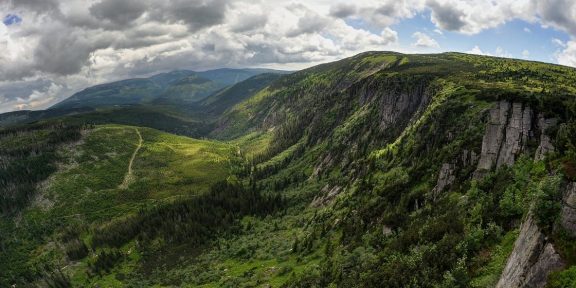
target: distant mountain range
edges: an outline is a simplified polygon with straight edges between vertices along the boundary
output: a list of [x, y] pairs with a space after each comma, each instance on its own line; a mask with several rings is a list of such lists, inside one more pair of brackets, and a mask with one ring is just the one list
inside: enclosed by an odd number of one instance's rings
[[291, 72], [271, 69], [234, 69], [224, 68], [220, 69], [198, 72], [187, 70], [176, 70], [151, 76], [147, 78], [128, 79], [89, 87], [77, 93], [45, 110], [33, 111], [28, 110], [11, 112], [0, 114], [0, 127], [10, 125], [28, 123], [52, 118], [65, 117], [95, 123], [116, 123], [148, 126], [176, 133], [197, 136], [193, 123], [206, 120], [216, 113], [221, 113], [269, 84], [274, 80]]
[[107, 106], [122, 105], [148, 104], [153, 103], [167, 105], [189, 105], [202, 100], [211, 94], [230, 85], [236, 84], [256, 75], [265, 73], [284, 74], [289, 73], [285, 71], [263, 69], [219, 69], [200, 72], [185, 70], [177, 70], [170, 72], [158, 74], [148, 78], [129, 79], [90, 87], [54, 105], [49, 109], [60, 109], [83, 108], [89, 107], [94, 108]]

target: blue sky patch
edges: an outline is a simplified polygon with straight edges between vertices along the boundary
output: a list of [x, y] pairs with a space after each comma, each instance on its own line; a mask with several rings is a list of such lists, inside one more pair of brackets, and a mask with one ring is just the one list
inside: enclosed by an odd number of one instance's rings
[[3, 22], [6, 26], [8, 26], [20, 23], [22, 22], [22, 18], [20, 16], [13, 14], [9, 14], [4, 17]]

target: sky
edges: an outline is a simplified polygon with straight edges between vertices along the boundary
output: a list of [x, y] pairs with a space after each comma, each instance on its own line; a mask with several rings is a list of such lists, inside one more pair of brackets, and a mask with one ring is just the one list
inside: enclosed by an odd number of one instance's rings
[[145, 76], [175, 69], [205, 70], [226, 67], [259, 67], [295, 70], [348, 57], [364, 51], [395, 51], [407, 53], [435, 53], [451, 51], [535, 60], [576, 67], [576, 0], [359, 0], [349, 1], [327, 0], [0, 0], [0, 113], [18, 110], [33, 110], [44, 109], [89, 86], [122, 79]]

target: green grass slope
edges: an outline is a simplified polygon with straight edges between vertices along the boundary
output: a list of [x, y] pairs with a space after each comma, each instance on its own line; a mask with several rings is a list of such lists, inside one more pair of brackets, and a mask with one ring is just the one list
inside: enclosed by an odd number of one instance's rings
[[[11, 272], [3, 275], [0, 280], [3, 286], [13, 282], [19, 276], [32, 277], [36, 273], [45, 273], [38, 264], [45, 262], [48, 266], [57, 263], [66, 263], [65, 253], [59, 245], [53, 246], [48, 239], [57, 239], [62, 232], [70, 227], [87, 227], [136, 213], [143, 207], [155, 206], [181, 199], [185, 199], [206, 193], [212, 184], [229, 178], [236, 164], [236, 147], [223, 143], [199, 140], [163, 133], [153, 129], [128, 126], [106, 125], [83, 129], [81, 139], [52, 149], [56, 156], [51, 165], [56, 171], [47, 178], [38, 180], [38, 187], [28, 204], [22, 204], [17, 222], [13, 222], [13, 216], [5, 214], [0, 221], [6, 232], [2, 238], [3, 252], [2, 270]], [[40, 145], [45, 138], [49, 141], [50, 130], [45, 128], [2, 138], [2, 151], [26, 145]], [[79, 268], [78, 263], [71, 266], [68, 270]], [[128, 167], [133, 160], [130, 175]], [[90, 237], [91, 233], [87, 232], [83, 237]], [[78, 273], [86, 274], [81, 268]], [[142, 139], [141, 146], [139, 140], [139, 133]], [[19, 161], [17, 156], [13, 161]]]
[[205, 99], [200, 103], [201, 109], [208, 113], [219, 115], [228, 109], [245, 100], [252, 97], [256, 93], [269, 85], [282, 76], [278, 74], [267, 73], [254, 76], [246, 80], [221, 90], [214, 93]]

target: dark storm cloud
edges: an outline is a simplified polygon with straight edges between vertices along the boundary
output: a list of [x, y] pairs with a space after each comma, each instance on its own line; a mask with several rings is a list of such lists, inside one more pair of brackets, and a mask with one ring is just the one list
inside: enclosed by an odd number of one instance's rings
[[15, 0], [11, 2], [11, 3], [14, 8], [21, 8], [40, 13], [44, 13], [56, 11], [59, 11], [59, 0]]
[[5, 83], [0, 85], [0, 102], [7, 101], [12, 101], [18, 99], [27, 99], [31, 95], [33, 91], [43, 91], [47, 90], [51, 83], [50, 81], [42, 79], [31, 81], [21, 81]]
[[92, 15], [98, 19], [111, 22], [120, 26], [124, 26], [139, 18], [146, 10], [146, 6], [145, 1], [137, 0], [125, 0], [121, 1], [111, 0], [105, 0], [91, 6], [89, 10]]
[[387, 3], [377, 8], [375, 11], [377, 14], [381, 14], [381, 15], [390, 17], [392, 16], [396, 16], [397, 14], [397, 3]]
[[81, 30], [69, 30], [65, 33], [59, 33], [60, 29], [54, 26], [52, 33], [41, 38], [39, 43], [34, 52], [34, 57], [36, 69], [40, 71], [61, 75], [68, 75], [78, 73], [87, 62], [91, 53], [96, 50], [106, 48], [110, 46], [113, 40], [110, 36], [96, 36], [88, 35]]
[[463, 18], [464, 16], [461, 11], [454, 8], [454, 6], [447, 3], [443, 4], [439, 3], [435, 0], [432, 0], [427, 2], [428, 7], [432, 10], [432, 18], [436, 21], [438, 26], [444, 30], [453, 31], [458, 31], [463, 28], [466, 24]]
[[231, 31], [238, 33], [243, 32], [251, 31], [255, 29], [260, 28], [266, 25], [268, 18], [266, 15], [260, 14], [253, 14], [251, 15], [246, 15], [242, 17], [241, 21], [239, 21], [233, 25], [232, 26]]
[[171, 0], [158, 3], [152, 4], [149, 11], [152, 19], [165, 22], [184, 23], [188, 26], [191, 31], [197, 31], [212, 26], [224, 23], [226, 13], [228, 6], [228, 1], [224, 0]]
[[352, 16], [357, 13], [357, 7], [353, 4], [343, 3], [339, 3], [330, 7], [330, 15], [337, 18], [346, 18]]
[[555, 26], [565, 30], [571, 34], [576, 36], [576, 2], [572, 0], [534, 0], [538, 8], [538, 13], [542, 20], [546, 21]]
[[311, 13], [307, 13], [299, 19], [298, 23], [296, 28], [288, 32], [285, 36], [291, 37], [295, 37], [304, 34], [310, 34], [319, 32], [327, 26], [328, 22], [325, 18], [319, 16], [319, 15]]

